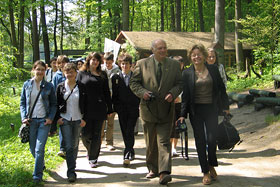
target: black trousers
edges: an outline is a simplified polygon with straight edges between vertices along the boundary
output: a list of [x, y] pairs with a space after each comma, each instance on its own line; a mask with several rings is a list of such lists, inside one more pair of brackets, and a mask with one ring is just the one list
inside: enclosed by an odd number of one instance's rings
[[97, 161], [98, 158], [100, 153], [101, 143], [101, 133], [102, 125], [104, 120], [100, 120], [89, 119], [87, 122], [86, 126], [83, 128], [82, 133], [82, 141], [87, 150], [89, 160], [93, 160]]
[[132, 155], [135, 155], [134, 149], [133, 149], [135, 141], [134, 132], [134, 128], [135, 128], [138, 117], [132, 116], [128, 113], [130, 112], [119, 112], [118, 115], [120, 125], [123, 138], [125, 146], [124, 154], [124, 158], [126, 154], [129, 153]]
[[[216, 139], [217, 135], [216, 135], [218, 123], [218, 116], [217, 109], [211, 104], [195, 104], [194, 111], [195, 116], [190, 116], [190, 121], [194, 132], [195, 142], [196, 147], [200, 164], [202, 172], [206, 174], [209, 170], [209, 166], [218, 166], [218, 164], [216, 154]], [[208, 148], [205, 148], [207, 144]], [[208, 155], [207, 153], [208, 150]]]

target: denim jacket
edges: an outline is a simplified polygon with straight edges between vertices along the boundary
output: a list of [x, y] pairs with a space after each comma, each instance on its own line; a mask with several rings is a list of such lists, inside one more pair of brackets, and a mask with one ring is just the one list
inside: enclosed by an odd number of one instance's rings
[[[42, 79], [40, 87], [42, 89], [41, 93], [40, 93], [43, 100], [43, 102], [46, 112], [46, 118], [53, 120], [55, 116], [56, 112], [56, 104], [57, 104], [56, 100], [55, 91], [53, 86], [52, 83], [50, 83]], [[32, 86], [35, 80], [31, 79], [29, 80], [28, 80], [24, 83], [21, 94], [20, 106], [21, 116], [21, 120], [28, 118], [28, 114], [31, 109], [30, 102], [31, 102], [30, 98], [32, 89]]]

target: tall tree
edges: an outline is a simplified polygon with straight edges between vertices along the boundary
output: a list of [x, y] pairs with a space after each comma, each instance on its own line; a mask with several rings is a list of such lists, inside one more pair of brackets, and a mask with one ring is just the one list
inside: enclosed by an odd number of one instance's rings
[[98, 0], [98, 47], [99, 51], [102, 51], [101, 46], [101, 29], [102, 19], [101, 21], [102, 17], [102, 0]]
[[32, 40], [33, 56], [33, 62], [35, 62], [35, 61], [40, 59], [39, 41], [38, 25], [37, 22], [37, 11], [36, 0], [32, 0]]
[[[243, 47], [241, 42], [240, 41], [241, 37], [241, 33], [239, 31], [241, 28], [241, 24], [237, 21], [235, 21], [235, 43], [236, 57], [237, 71], [240, 72], [243, 68], [244, 61], [243, 54]], [[241, 0], [235, 0], [235, 20], [240, 20], [241, 16]]]
[[164, 0], [160, 0], [161, 12], [161, 29], [159, 30], [164, 31], [164, 10], [165, 12], [164, 7]]
[[218, 44], [219, 48], [217, 48], [218, 57], [218, 61], [221, 63], [225, 62], [224, 61], [224, 37], [225, 29], [224, 31], [225, 25], [225, 0], [215, 0], [215, 28], [214, 39], [214, 43]]
[[45, 0], [41, 0], [40, 7], [41, 18], [42, 30], [43, 39], [44, 49], [45, 59], [45, 63], [49, 64], [50, 62], [50, 54], [49, 39], [48, 34], [46, 21], [45, 8]]
[[9, 4], [8, 8], [9, 12], [9, 17], [11, 32], [11, 40], [13, 48], [13, 55], [15, 56], [16, 60], [16, 62], [13, 62], [13, 65], [15, 68], [18, 63], [19, 65], [19, 54], [17, 50], [18, 50], [18, 44], [16, 34], [15, 20], [14, 15], [14, 5], [13, 0], [9, 0], [8, 4]]
[[130, 31], [133, 31], [133, 24], [135, 13], [135, 0], [132, 0], [132, 13], [130, 25]]
[[181, 0], [176, 0], [176, 31], [179, 32], [181, 31]]
[[122, 19], [123, 25], [122, 29], [125, 31], [128, 31], [129, 29], [129, 0], [123, 0], [122, 3]]
[[19, 16], [20, 14], [19, 21], [19, 34], [18, 32], [19, 40], [19, 58], [18, 62], [17, 67], [19, 67], [23, 68], [24, 62], [24, 27], [25, 11], [25, 4], [24, 6], [25, 0], [20, 0], [20, 12]]
[[[86, 8], [85, 6], [86, 12], [86, 30], [85, 45], [85, 49], [88, 50], [90, 46], [90, 39], [88, 31], [89, 33], [89, 31], [91, 14], [91, 8], [88, 4], [87, 6], [87, 0], [85, 4]], [[110, 9], [109, 11], [109, 16], [110, 14]]]
[[175, 17], [174, 4], [174, 0], [169, 0], [170, 2], [170, 18], [171, 16], [170, 29], [171, 31], [175, 31]]
[[199, 15], [200, 25], [200, 30], [201, 32], [205, 32], [204, 25], [203, 10], [203, 5], [201, 0], [197, 0], [198, 6]]
[[55, 0], [55, 15], [54, 28], [53, 32], [54, 48], [54, 55], [55, 57], [59, 55], [58, 54], [57, 39], [56, 36], [57, 32], [58, 16], [58, 0]]
[[62, 56], [63, 52], [63, 41], [64, 25], [64, 7], [63, 5], [64, 1], [62, 0], [60, 0], [61, 7], [60, 14], [60, 53]]

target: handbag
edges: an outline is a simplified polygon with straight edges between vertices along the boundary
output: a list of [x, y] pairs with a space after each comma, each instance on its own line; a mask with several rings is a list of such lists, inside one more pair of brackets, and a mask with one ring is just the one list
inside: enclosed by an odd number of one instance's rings
[[228, 114], [224, 116], [224, 120], [218, 125], [218, 129], [217, 142], [219, 150], [229, 149], [229, 152], [231, 152], [234, 148], [237, 143], [238, 145], [243, 141], [240, 141], [240, 137], [238, 132], [236, 128], [230, 123], [230, 118], [231, 120], [232, 116], [231, 114]]
[[58, 111], [61, 113], [66, 113], [66, 105], [67, 101], [73, 92], [73, 91], [77, 85], [78, 84], [76, 84], [73, 89], [72, 89], [70, 93], [66, 99], [67, 100], [63, 100], [63, 102], [59, 105], [58, 106]]
[[[19, 131], [18, 137], [21, 138], [21, 142], [24, 143], [25, 143], [29, 142], [30, 126], [28, 124], [22, 123], [20, 128]], [[28, 120], [30, 120], [32, 116], [34, 109], [39, 97], [43, 87], [45, 86], [40, 87], [40, 89], [38, 95], [37, 95], [34, 103], [31, 109], [31, 111], [29, 115], [28, 116]]]

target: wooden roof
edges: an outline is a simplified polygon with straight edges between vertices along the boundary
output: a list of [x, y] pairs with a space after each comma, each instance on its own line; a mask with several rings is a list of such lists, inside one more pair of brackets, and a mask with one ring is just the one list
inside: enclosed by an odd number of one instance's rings
[[[208, 32], [137, 32], [125, 31], [121, 31], [117, 37], [115, 41], [121, 44], [128, 40], [130, 44], [136, 48], [136, 50], [150, 50], [151, 42], [156, 39], [161, 39], [165, 40], [167, 44], [168, 50], [188, 50], [195, 44], [201, 43], [206, 47], [210, 47], [213, 43], [214, 37], [214, 33]], [[225, 33], [225, 44], [224, 46], [225, 50], [235, 50], [235, 38], [234, 33]], [[251, 47], [243, 44], [243, 49], [251, 49]]]

